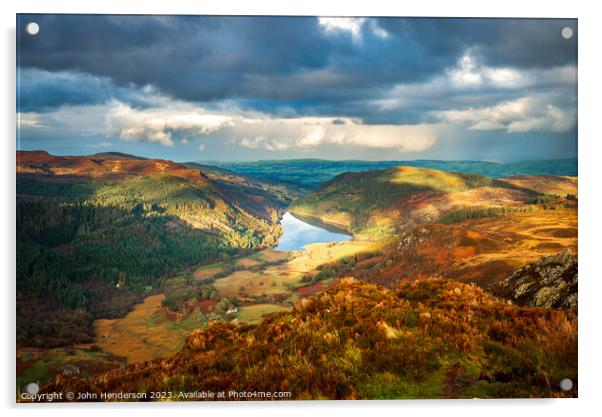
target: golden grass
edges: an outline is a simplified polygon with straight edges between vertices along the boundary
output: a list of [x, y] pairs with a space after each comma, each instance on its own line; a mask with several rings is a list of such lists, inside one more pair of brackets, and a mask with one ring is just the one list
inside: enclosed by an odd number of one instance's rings
[[289, 270], [304, 273], [311, 271], [323, 264], [332, 262], [344, 257], [352, 255], [359, 252], [365, 251], [374, 246], [374, 242], [354, 240], [345, 242], [331, 243], [319, 243], [306, 245], [306, 250], [302, 252], [288, 263], [287, 268]]
[[431, 188], [442, 191], [457, 191], [467, 189], [466, 181], [458, 175], [453, 173], [442, 171], [423, 168], [409, 167], [397, 167], [389, 182], [396, 183], [411, 184], [419, 186], [427, 185]]
[[286, 259], [290, 256], [289, 252], [283, 251], [278, 251], [271, 248], [267, 248], [260, 252], [261, 254], [261, 258], [267, 262], [276, 262], [281, 261]]
[[194, 271], [193, 276], [194, 279], [202, 281], [211, 278], [215, 275], [223, 270], [223, 268], [218, 266], [214, 266], [216, 267], [204, 268], [198, 268], [198, 269]]
[[509, 178], [504, 180], [508, 183], [522, 187], [531, 189], [540, 193], [550, 194], [554, 194], [562, 196], [569, 194], [578, 195], [578, 177], [542, 175], [522, 175]]
[[[349, 241], [337, 243], [321, 243], [307, 245], [305, 250], [293, 253], [268, 249], [261, 252], [261, 258], [267, 262], [274, 262], [289, 259], [288, 262], [284, 262], [274, 265], [267, 265], [263, 268], [251, 270], [237, 270], [225, 277], [217, 279], [213, 284], [220, 296], [225, 297], [250, 297], [274, 294], [286, 294], [291, 293], [291, 289], [300, 286], [303, 275], [314, 270], [319, 266], [362, 251], [372, 247], [375, 243], [364, 241]], [[242, 265], [239, 259], [236, 265]], [[258, 266], [254, 264], [249, 267]]]
[[577, 210], [573, 208], [552, 210], [536, 209], [526, 213], [515, 213], [499, 217], [471, 220], [453, 225], [430, 224], [414, 227], [403, 240], [412, 243], [397, 252], [396, 257], [391, 269], [380, 273], [376, 281], [384, 283], [391, 277], [400, 277], [414, 279], [435, 274], [464, 281], [474, 282], [486, 288], [504, 278], [518, 268], [543, 256], [567, 250], [574, 254], [578, 253], [577, 226]]
[[142, 304], [138, 304], [131, 312], [121, 319], [103, 319], [94, 321], [94, 327], [97, 344], [104, 350], [116, 355], [126, 357], [129, 363], [145, 361], [170, 356], [174, 353], [188, 332], [182, 329], [175, 328], [171, 322], [167, 321], [151, 326], [151, 316], [161, 305], [164, 295], [160, 294], [147, 297]]
[[253, 305], [243, 306], [239, 308], [239, 312], [237, 313], [236, 318], [238, 321], [250, 324], [254, 324], [259, 322], [263, 319], [265, 315], [291, 310], [291, 307], [286, 307], [274, 304], [255, 304]]
[[259, 295], [263, 293], [270, 294], [287, 292], [280, 286], [272, 286], [272, 282], [276, 282], [277, 276], [267, 272], [258, 272], [247, 270], [239, 270], [223, 278], [217, 279], [213, 284], [219, 295], [223, 297], [235, 297]]

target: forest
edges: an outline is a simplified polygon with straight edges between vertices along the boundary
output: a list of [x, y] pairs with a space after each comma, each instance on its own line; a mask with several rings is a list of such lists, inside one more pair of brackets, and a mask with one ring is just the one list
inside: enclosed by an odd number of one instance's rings
[[[158, 291], [163, 280], [195, 265], [225, 260], [275, 243], [281, 233], [277, 221], [279, 208], [288, 202], [287, 188], [277, 188], [275, 192], [268, 186], [262, 186], [261, 192], [266, 198], [260, 201], [245, 201], [245, 186], [261, 187], [236, 175], [229, 177], [229, 188], [195, 182], [178, 175], [141, 175], [134, 173], [117, 178], [69, 177], [19, 174], [17, 180], [17, 320], [18, 344], [32, 346], [51, 347], [91, 340], [91, 322], [96, 319], [123, 316], [146, 295]], [[41, 319], [40, 308], [46, 312]]]

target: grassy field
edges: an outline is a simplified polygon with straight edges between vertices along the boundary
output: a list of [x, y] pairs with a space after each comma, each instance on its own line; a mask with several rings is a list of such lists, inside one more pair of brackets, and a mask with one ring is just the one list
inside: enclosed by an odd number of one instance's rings
[[156, 313], [162, 309], [161, 303], [164, 295], [160, 294], [147, 297], [143, 303], [138, 305], [123, 318], [111, 320], [97, 320], [94, 325], [97, 343], [102, 349], [115, 355], [126, 357], [129, 363], [140, 362], [168, 356], [176, 352], [185, 336], [190, 330], [174, 324], [178, 322], [167, 320], [156, 320]]
[[[315, 270], [319, 266], [368, 249], [374, 246], [374, 243], [365, 241], [350, 241], [335, 243], [323, 243], [307, 245], [305, 251], [293, 252], [282, 252], [270, 250], [260, 252], [263, 262], [254, 265], [250, 268], [237, 270], [225, 277], [217, 279], [213, 284], [221, 295], [242, 297], [246, 299], [264, 295], [277, 294], [286, 296], [293, 294], [295, 289], [306, 284], [301, 282], [304, 275]], [[241, 265], [240, 260], [235, 263]]]
[[255, 305], [244, 306], [240, 308], [238, 313], [236, 317], [238, 321], [250, 324], [255, 324], [259, 322], [269, 315], [280, 312], [284, 311], [288, 311], [292, 308], [273, 304], [253, 304]]
[[203, 281], [211, 278], [215, 275], [223, 271], [223, 264], [212, 264], [204, 266], [198, 268], [194, 271], [193, 276], [196, 280]]

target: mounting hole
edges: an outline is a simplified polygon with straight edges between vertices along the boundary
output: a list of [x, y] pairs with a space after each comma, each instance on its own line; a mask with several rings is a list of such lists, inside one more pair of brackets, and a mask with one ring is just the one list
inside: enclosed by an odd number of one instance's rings
[[573, 30], [572, 28], [567, 26], [561, 29], [561, 36], [565, 39], [571, 39], [573, 36]]
[[33, 35], [37, 35], [39, 32], [39, 25], [35, 22], [31, 22], [26, 25], [26, 30], [28, 34]]
[[36, 383], [30, 383], [26, 385], [25, 389], [28, 394], [35, 395], [39, 392], [39, 385]]
[[561, 390], [565, 391], [569, 391], [572, 389], [573, 385], [573, 384], [572, 380], [568, 378], [565, 378], [560, 381], [560, 386]]

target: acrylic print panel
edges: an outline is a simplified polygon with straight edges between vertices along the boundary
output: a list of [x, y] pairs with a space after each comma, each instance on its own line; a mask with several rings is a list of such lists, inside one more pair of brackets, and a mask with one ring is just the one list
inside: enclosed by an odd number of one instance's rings
[[572, 19], [495, 19], [74, 15], [17, 15], [17, 305], [16, 401], [143, 401], [577, 397], [577, 21]]

